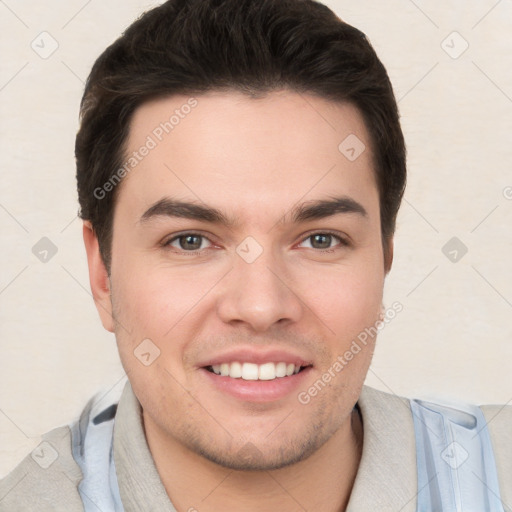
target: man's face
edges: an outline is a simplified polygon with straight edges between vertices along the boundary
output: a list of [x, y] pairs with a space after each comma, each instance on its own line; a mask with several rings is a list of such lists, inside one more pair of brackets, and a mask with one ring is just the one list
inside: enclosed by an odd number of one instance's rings
[[[194, 108], [183, 108], [190, 98], [180, 95], [147, 103], [135, 112], [127, 144], [128, 157], [143, 146], [152, 147], [121, 183], [114, 217], [110, 287], [115, 325], [102, 312], [106, 327], [115, 331], [122, 362], [142, 407], [147, 435], [232, 468], [272, 469], [302, 460], [321, 447], [347, 424], [370, 364], [375, 341], [371, 338], [341, 369], [333, 363], [348, 350], [359, 334], [378, 320], [385, 276], [380, 225], [378, 192], [372, 166], [370, 141], [361, 116], [354, 107], [284, 90], [256, 100], [235, 92], [199, 95]], [[367, 147], [354, 161], [362, 146], [340, 150], [339, 146], [352, 133]], [[177, 110], [182, 114], [167, 133], [157, 128]], [[324, 375], [323, 385], [317, 384], [317, 393], [306, 393]]]

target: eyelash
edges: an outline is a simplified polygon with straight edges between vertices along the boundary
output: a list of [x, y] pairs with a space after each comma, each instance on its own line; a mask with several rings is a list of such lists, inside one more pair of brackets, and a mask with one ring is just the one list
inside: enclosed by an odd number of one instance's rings
[[[331, 231], [316, 231], [307, 234], [301, 241], [301, 243], [312, 237], [316, 235], [327, 235], [333, 237], [339, 241], [339, 246], [345, 247], [349, 247], [351, 245], [347, 238], [342, 237], [339, 233]], [[316, 252], [331, 252], [340, 247], [335, 246], [327, 249], [312, 249]]]
[[[168, 240], [164, 241], [161, 245], [164, 249], [169, 249], [178, 254], [187, 254], [191, 255], [198, 254], [211, 248], [187, 251], [185, 250], [179, 250], [171, 246], [171, 243], [183, 237], [192, 236], [200, 237], [207, 240], [211, 243], [213, 243], [206, 235], [196, 232], [185, 232], [174, 236]], [[317, 253], [330, 253], [340, 247], [350, 247], [351, 245], [349, 241], [336, 232], [330, 231], [316, 231], [307, 234], [306, 236], [301, 239], [301, 243], [316, 235], [326, 235], [331, 236], [339, 241], [339, 245], [337, 246], [326, 249], [317, 249], [311, 248]]]

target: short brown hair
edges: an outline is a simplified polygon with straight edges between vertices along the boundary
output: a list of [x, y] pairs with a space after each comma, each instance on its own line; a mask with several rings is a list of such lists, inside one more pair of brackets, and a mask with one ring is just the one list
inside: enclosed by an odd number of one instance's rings
[[260, 96], [278, 89], [288, 89], [301, 93], [312, 93], [329, 100], [348, 102], [356, 106], [362, 115], [370, 135], [380, 202], [382, 243], [392, 238], [406, 180], [406, 151], [396, 102], [386, 70], [364, 34], [341, 20], [327, 6], [312, 0], [169, 0], [162, 5], [147, 12], [131, 25], [96, 61], [88, 78], [81, 104], [81, 126], [76, 138], [77, 179], [81, 218], [90, 221], [98, 238], [103, 261], [110, 268], [113, 216], [117, 187], [111, 187], [99, 197], [97, 191], [114, 176], [125, 160], [124, 149], [133, 112], [143, 103], [154, 98], [178, 94], [196, 95], [214, 90], [237, 90], [252, 96]]

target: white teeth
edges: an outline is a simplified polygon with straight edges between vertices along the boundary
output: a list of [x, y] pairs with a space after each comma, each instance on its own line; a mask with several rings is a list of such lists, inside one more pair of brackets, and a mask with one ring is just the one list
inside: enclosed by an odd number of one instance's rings
[[276, 378], [275, 365], [274, 363], [270, 362], [271, 363], [266, 363], [259, 366], [259, 380], [271, 380]]
[[276, 378], [280, 378], [293, 375], [299, 373], [301, 367], [293, 364], [288, 364], [284, 362], [270, 362], [259, 365], [252, 363], [247, 363], [233, 362], [214, 365], [211, 367], [214, 373], [221, 376], [228, 376], [231, 378], [241, 378], [244, 380], [272, 380]]
[[238, 362], [232, 362], [230, 366], [229, 376], [232, 378], [241, 378], [242, 376], [242, 365]]
[[287, 366], [286, 363], [282, 362], [276, 364], [276, 368], [275, 373], [276, 371], [276, 377], [285, 377], [286, 375], [286, 370]]
[[258, 366], [257, 364], [249, 363], [243, 363], [242, 368], [242, 379], [247, 380], [258, 380]]

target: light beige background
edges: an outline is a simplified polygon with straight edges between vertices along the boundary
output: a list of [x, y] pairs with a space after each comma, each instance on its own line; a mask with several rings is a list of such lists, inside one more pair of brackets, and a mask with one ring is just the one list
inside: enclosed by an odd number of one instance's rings
[[[512, 357], [512, 35], [512, 2], [508, 0], [413, 1], [405, 0], [332, 0], [325, 2], [345, 20], [366, 32], [391, 75], [399, 102], [409, 154], [409, 184], [398, 222], [394, 267], [386, 283], [385, 305], [400, 301], [405, 309], [382, 331], [367, 383], [381, 389], [406, 396], [443, 397], [468, 401], [504, 403], [512, 399], [510, 368]], [[156, 3], [141, 0], [69, 1], [1, 0], [0, 5], [1, 50], [0, 90], [1, 172], [0, 205], [1, 252], [0, 257], [0, 474], [4, 474], [39, 442], [39, 434], [75, 418], [89, 397], [100, 388], [114, 386], [123, 376], [113, 337], [102, 330], [90, 293], [76, 200], [73, 149], [78, 120], [78, 107], [86, 78], [95, 59], [139, 13]], [[46, 263], [41, 263], [31, 249], [45, 235], [59, 248], [57, 254]], [[44, 60], [31, 47], [32, 41], [42, 46], [40, 33], [46, 30], [60, 45], [53, 54]], [[453, 264], [441, 249], [454, 236], [469, 248], [463, 258]], [[470, 47], [457, 58], [451, 58], [464, 48], [466, 40]]]

